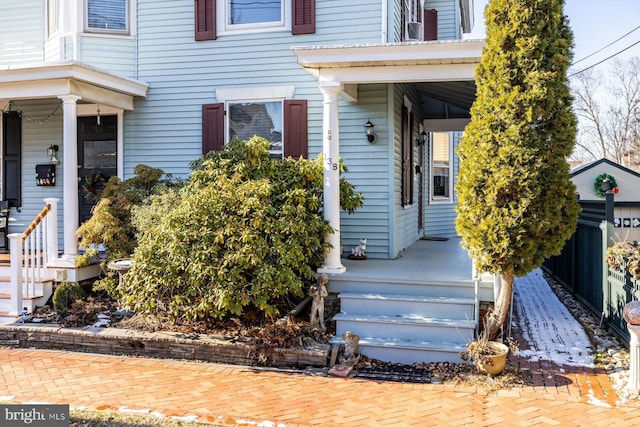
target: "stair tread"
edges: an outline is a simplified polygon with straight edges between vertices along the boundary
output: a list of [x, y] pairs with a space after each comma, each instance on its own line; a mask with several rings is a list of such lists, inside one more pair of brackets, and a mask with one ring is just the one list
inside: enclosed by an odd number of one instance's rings
[[397, 315], [393, 316], [347, 313], [337, 313], [332, 319], [336, 321], [359, 321], [366, 322], [389, 323], [406, 324], [425, 325], [449, 327], [456, 327], [475, 328], [475, 321], [466, 319], [449, 319], [434, 317], [428, 317], [417, 315]]
[[[43, 296], [43, 294], [38, 294], [40, 295], [30, 296], [24, 296], [23, 295], [22, 300], [33, 300], [44, 297]], [[4, 293], [0, 293], [0, 299], [11, 299], [10, 294]]]
[[[418, 349], [433, 350], [457, 352], [462, 352], [466, 351], [466, 345], [460, 343], [440, 341], [423, 341], [389, 338], [365, 337], [360, 337], [358, 344], [365, 346], [372, 346], [392, 348], [405, 348]], [[329, 340], [330, 344], [343, 344], [344, 340], [340, 336], [335, 336]]]
[[454, 297], [434, 296], [428, 296], [405, 294], [360, 293], [354, 292], [343, 292], [337, 295], [342, 299], [368, 299], [372, 300], [375, 299], [383, 301], [388, 301], [392, 300], [401, 301], [429, 302], [446, 303], [462, 303], [475, 304], [475, 299], [473, 298]]

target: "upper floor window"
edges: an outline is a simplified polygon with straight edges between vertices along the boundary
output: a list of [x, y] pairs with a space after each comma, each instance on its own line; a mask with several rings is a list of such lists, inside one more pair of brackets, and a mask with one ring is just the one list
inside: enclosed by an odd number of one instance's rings
[[59, 31], [60, 19], [60, 7], [59, 0], [47, 0], [47, 36], [50, 37]]
[[218, 6], [218, 17], [221, 22], [221, 33], [226, 31], [233, 32], [261, 30], [272, 28], [275, 29], [282, 29], [291, 28], [290, 15], [291, 17], [291, 0], [224, 0], [217, 2]]
[[128, 22], [128, 0], [87, 0], [86, 21], [87, 30], [99, 32], [120, 33], [128, 33], [129, 29]]
[[315, 33], [315, 0], [195, 0], [194, 18], [195, 28], [195, 41], [217, 40], [218, 35], [224, 34], [228, 35], [267, 31], [277, 31], [290, 30], [292, 35], [311, 34]]
[[251, 0], [227, 0], [227, 9], [228, 7], [227, 22], [228, 25], [236, 25], [262, 23], [281, 23], [283, 20], [283, 9], [282, 0], [262, 0], [258, 2]]

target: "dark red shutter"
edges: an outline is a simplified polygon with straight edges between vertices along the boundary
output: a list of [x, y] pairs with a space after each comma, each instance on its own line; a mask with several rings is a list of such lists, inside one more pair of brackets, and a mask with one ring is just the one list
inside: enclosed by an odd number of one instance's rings
[[195, 41], [212, 40], [216, 40], [216, 0], [195, 0]]
[[11, 207], [21, 207], [21, 157], [22, 135], [22, 118], [18, 112], [12, 111], [2, 113], [2, 130], [3, 152], [2, 160], [3, 164], [3, 172], [2, 176], [3, 186], [3, 200], [8, 200]]
[[210, 151], [220, 151], [224, 146], [224, 103], [220, 103], [218, 104], [206, 104], [202, 106], [202, 153], [203, 155]]
[[438, 27], [437, 9], [429, 9], [424, 11], [424, 18], [423, 22], [424, 30], [424, 40], [438, 40]]
[[301, 155], [304, 159], [308, 157], [308, 140], [307, 117], [307, 100], [284, 100], [284, 157], [288, 157], [299, 158]]
[[292, 35], [311, 34], [315, 33], [315, 0], [292, 0]]

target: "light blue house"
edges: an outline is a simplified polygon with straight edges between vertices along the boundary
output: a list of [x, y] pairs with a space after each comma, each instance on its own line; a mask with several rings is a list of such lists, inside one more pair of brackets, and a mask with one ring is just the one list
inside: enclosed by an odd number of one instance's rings
[[[393, 260], [424, 236], [454, 237], [456, 157], [454, 150], [475, 96], [474, 70], [480, 59], [483, 41], [461, 39], [473, 27], [473, 0], [391, 0], [365, 1], [265, 0], [258, 3], [242, 0], [22, 0], [19, 8], [5, 2], [0, 3], [0, 107], [2, 115], [2, 198], [11, 202], [9, 232], [20, 234], [40, 211], [45, 198], [59, 199], [59, 226], [64, 253], [51, 262], [57, 266], [72, 264], [77, 252], [76, 229], [92, 208], [85, 192], [93, 183], [112, 175], [128, 178], [141, 162], [182, 178], [189, 174], [189, 163], [206, 151], [218, 149], [234, 137], [246, 138], [256, 134], [270, 139], [274, 156], [324, 156], [327, 161], [325, 172], [325, 217], [337, 232], [329, 237], [334, 249], [328, 253], [321, 271], [338, 275], [345, 271], [341, 248], [347, 251], [365, 237], [369, 259]], [[352, 216], [339, 211], [337, 158], [343, 158], [349, 170], [347, 177], [365, 195], [365, 205]], [[55, 186], [49, 179], [55, 165]]]

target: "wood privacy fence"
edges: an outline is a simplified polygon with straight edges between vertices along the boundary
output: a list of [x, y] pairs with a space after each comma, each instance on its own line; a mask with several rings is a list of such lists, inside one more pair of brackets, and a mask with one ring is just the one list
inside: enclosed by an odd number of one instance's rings
[[640, 299], [640, 281], [633, 278], [623, 266], [615, 269], [608, 266], [606, 262], [607, 248], [614, 244], [613, 211], [613, 195], [607, 195], [607, 199], [602, 201], [580, 201], [582, 210], [579, 216], [577, 230], [565, 246], [561, 254], [547, 259], [543, 265], [543, 269], [568, 290], [591, 311], [602, 320], [603, 325], [610, 329], [629, 345], [629, 334], [622, 314], [624, 306], [629, 302]]

